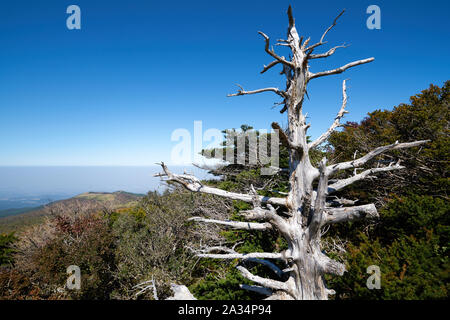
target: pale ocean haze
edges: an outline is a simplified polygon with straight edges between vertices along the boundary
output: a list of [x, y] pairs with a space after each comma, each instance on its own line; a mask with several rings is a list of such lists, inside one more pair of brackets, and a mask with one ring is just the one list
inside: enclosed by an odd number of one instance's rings
[[[82, 166], [14, 167], [0, 167], [0, 207], [18, 207], [13, 204], [5, 205], [9, 200], [32, 200], [30, 205], [39, 200], [47, 202], [71, 197], [84, 192], [108, 192], [123, 191], [144, 194], [150, 191], [163, 191], [167, 185], [153, 175], [161, 171], [160, 166]], [[201, 178], [209, 177], [206, 171], [192, 166], [171, 166], [171, 170], [176, 173], [189, 172]]]

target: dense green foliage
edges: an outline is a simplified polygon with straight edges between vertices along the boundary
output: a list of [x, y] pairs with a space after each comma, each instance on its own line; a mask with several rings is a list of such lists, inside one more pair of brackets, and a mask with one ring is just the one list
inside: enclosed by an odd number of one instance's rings
[[0, 234], [0, 266], [2, 265], [9, 264], [13, 262], [13, 256], [14, 250], [11, 245], [18, 239], [14, 236], [14, 232], [9, 234]]
[[449, 125], [450, 113], [450, 81], [446, 81], [442, 88], [433, 85], [419, 94], [411, 97], [411, 104], [401, 104], [391, 110], [377, 110], [371, 113], [359, 124], [354, 122], [346, 123], [343, 131], [335, 132], [329, 139], [329, 149], [331, 149], [334, 161], [352, 159], [356, 151], [358, 156], [379, 146], [390, 144], [396, 141], [405, 142], [420, 140], [431, 140], [420, 148], [398, 150], [378, 158], [379, 161], [387, 161], [393, 159], [402, 159], [401, 164], [409, 168], [400, 172], [400, 179], [380, 179], [370, 182], [365, 181], [352, 187], [358, 197], [363, 197], [374, 190], [380, 194], [394, 191], [398, 195], [404, 195], [412, 191], [419, 194], [428, 194], [447, 198], [449, 183], [450, 129]]
[[[383, 221], [377, 225], [369, 232], [369, 236], [361, 232], [349, 243], [346, 259], [350, 270], [341, 277], [336, 277], [330, 280], [330, 284], [338, 293], [338, 298], [365, 299], [443, 299], [448, 296], [449, 288], [449, 274], [450, 266], [448, 256], [449, 216], [450, 204], [446, 201], [428, 196], [412, 195], [408, 197], [393, 199], [380, 213]], [[378, 265], [381, 270], [381, 289], [368, 290], [366, 286], [366, 280], [369, 276], [366, 271], [369, 265]]]
[[[338, 236], [349, 241], [348, 251], [345, 257], [349, 271], [342, 277], [329, 279], [329, 283], [337, 292], [337, 298], [390, 299], [443, 299], [448, 297], [450, 264], [448, 260], [449, 232], [449, 213], [450, 205], [448, 199], [449, 173], [449, 124], [450, 80], [441, 87], [434, 86], [411, 98], [411, 104], [402, 104], [390, 111], [376, 111], [371, 113], [360, 124], [348, 123], [342, 132], [335, 133], [330, 140], [330, 147], [335, 158], [349, 158], [357, 150], [367, 150], [379, 145], [392, 143], [396, 141], [432, 140], [422, 147], [393, 153], [407, 169], [397, 173], [395, 177], [388, 175], [380, 175], [377, 179], [365, 181], [354, 185], [343, 192], [344, 197], [359, 198], [363, 201], [375, 201], [381, 208], [380, 213], [381, 219], [375, 224], [358, 223], [354, 226], [340, 226], [330, 232], [330, 236]], [[365, 281], [368, 277], [366, 270], [369, 265], [378, 265], [381, 270], [381, 290], [368, 290], [365, 285]], [[380, 162], [388, 157], [379, 157]]]

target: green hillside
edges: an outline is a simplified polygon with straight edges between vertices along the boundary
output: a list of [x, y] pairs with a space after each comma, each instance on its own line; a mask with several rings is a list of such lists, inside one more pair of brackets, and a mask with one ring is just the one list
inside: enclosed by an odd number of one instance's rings
[[40, 206], [38, 207], [32, 207], [20, 208], [16, 208], [6, 209], [0, 210], [0, 218], [8, 216], [21, 214], [24, 213], [31, 211], [37, 210], [37, 209], [41, 208]]
[[[50, 203], [48, 205], [34, 208], [8, 209], [8, 216], [4, 209], [0, 214], [0, 234], [1, 233], [17, 232], [26, 227], [42, 222], [45, 217], [56, 211], [65, 209], [87, 211], [98, 211], [104, 209], [117, 209], [135, 206], [144, 195], [130, 193], [123, 191], [118, 191], [113, 193], [101, 192], [87, 192], [68, 199], [61, 200]], [[2, 212], [5, 212], [4, 216], [1, 215]]]

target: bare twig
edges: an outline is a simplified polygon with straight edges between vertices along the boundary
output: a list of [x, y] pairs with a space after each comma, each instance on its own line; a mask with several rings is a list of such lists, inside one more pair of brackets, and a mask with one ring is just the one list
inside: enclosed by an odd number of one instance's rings
[[332, 75], [341, 73], [350, 68], [356, 66], [368, 63], [374, 61], [374, 60], [373, 56], [372, 58], [365, 59], [352, 62], [338, 68], [331, 70], [324, 71], [316, 73], [311, 73], [310, 71], [309, 76], [308, 75], [309, 80], [324, 76]]

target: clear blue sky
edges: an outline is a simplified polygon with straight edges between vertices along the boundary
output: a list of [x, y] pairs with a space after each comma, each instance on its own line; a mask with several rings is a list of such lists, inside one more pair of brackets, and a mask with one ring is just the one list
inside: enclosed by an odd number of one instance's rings
[[[376, 60], [370, 64], [354, 68], [341, 75], [313, 80], [309, 88], [309, 101], [304, 105], [312, 123], [310, 133], [316, 137], [329, 126], [341, 104], [341, 81], [347, 77], [349, 99], [347, 120], [357, 121], [376, 108], [390, 109], [433, 83], [440, 85], [450, 76], [449, 1], [443, 1], [233, 1], [140, 1], [60, 0], [30, 1], [16, 0], [0, 2], [0, 165], [148, 165], [161, 160], [170, 161], [170, 150], [177, 143], [169, 141], [172, 131], [178, 128], [186, 128], [192, 132], [194, 120], [202, 120], [204, 128], [234, 128], [246, 123], [259, 129], [268, 128], [273, 120], [286, 124], [285, 116], [271, 108], [277, 97], [269, 93], [256, 96], [227, 98], [225, 94], [235, 92], [235, 82], [249, 89], [269, 86], [284, 87], [284, 79], [275, 70], [260, 76], [261, 67], [272, 60], [263, 50], [263, 41], [256, 31], [262, 30], [274, 40], [284, 37], [287, 27], [286, 8], [292, 3], [298, 31], [316, 41], [342, 8], [348, 9], [339, 23], [327, 36], [330, 45], [351, 44], [349, 48], [338, 50], [332, 58], [312, 61], [312, 72], [341, 66], [351, 61], [374, 56]], [[80, 5], [82, 30], [66, 29], [66, 7], [72, 4]], [[376, 3], [381, 9], [381, 30], [366, 29], [366, 7]]]

